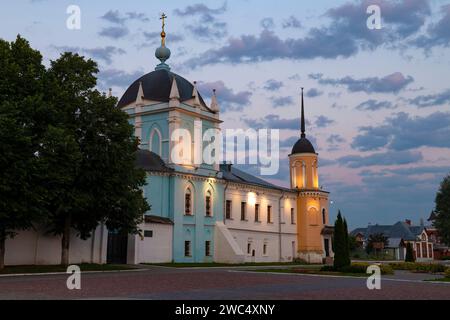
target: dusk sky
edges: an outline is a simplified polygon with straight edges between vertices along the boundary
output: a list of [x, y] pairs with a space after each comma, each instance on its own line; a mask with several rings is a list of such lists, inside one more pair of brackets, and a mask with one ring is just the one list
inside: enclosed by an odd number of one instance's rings
[[[31, 45], [42, 52], [46, 65], [64, 51], [78, 52], [97, 61], [100, 69], [98, 86], [103, 92], [112, 87], [114, 96], [120, 97], [129, 84], [144, 74], [152, 71], [158, 62], [153, 53], [159, 45], [161, 28], [160, 13], [165, 12], [168, 17], [166, 21], [167, 45], [173, 53], [168, 62], [172, 71], [191, 81], [198, 80], [201, 93], [209, 103], [211, 88], [217, 89], [223, 128], [281, 128], [281, 142], [280, 173], [268, 180], [287, 187], [289, 183], [288, 153], [299, 136], [300, 87], [305, 87], [306, 133], [319, 154], [320, 185], [331, 194], [330, 210], [333, 219], [340, 208], [352, 228], [372, 223], [387, 224], [408, 218], [418, 225], [420, 218], [427, 219], [434, 205], [434, 197], [441, 180], [450, 170], [450, 2], [417, 0], [385, 1], [263, 1], [259, 0], [235, 1], [99, 1], [23, 0], [3, 2], [0, 12], [0, 37], [12, 42], [19, 33], [30, 41]], [[366, 9], [373, 3], [381, 7], [382, 26], [380, 30], [368, 30]], [[67, 7], [73, 4], [81, 8], [81, 30], [70, 30], [66, 27]]]

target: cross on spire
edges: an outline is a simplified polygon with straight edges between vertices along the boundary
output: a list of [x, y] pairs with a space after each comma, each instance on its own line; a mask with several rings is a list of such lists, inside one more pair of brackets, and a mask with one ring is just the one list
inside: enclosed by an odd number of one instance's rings
[[162, 13], [160, 19], [161, 21], [162, 19], [162, 31], [164, 32], [165, 23], [165, 19], [168, 17], [164, 14], [166, 13]]
[[161, 21], [162, 19], [162, 30], [160, 36], [161, 34], [161, 46], [165, 46], [165, 39], [166, 35], [165, 30], [165, 20], [167, 17], [165, 13], [162, 13], [160, 19]]

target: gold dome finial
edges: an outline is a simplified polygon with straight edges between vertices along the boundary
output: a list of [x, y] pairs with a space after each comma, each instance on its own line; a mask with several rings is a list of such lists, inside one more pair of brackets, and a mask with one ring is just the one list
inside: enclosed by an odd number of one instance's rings
[[160, 19], [161, 21], [162, 19], [162, 24], [161, 41], [161, 46], [165, 46], [165, 39], [166, 35], [165, 30], [165, 19], [168, 17], [164, 14], [166, 13], [162, 13]]

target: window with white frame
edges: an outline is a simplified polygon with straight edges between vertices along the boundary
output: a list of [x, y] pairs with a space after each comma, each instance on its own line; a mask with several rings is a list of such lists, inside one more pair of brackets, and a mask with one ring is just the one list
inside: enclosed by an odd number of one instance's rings
[[192, 192], [190, 188], [187, 188], [185, 192], [185, 215], [193, 215], [192, 206]]

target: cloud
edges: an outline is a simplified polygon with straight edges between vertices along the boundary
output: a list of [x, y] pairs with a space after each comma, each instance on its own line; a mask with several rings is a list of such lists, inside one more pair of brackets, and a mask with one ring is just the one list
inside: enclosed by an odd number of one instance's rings
[[126, 53], [126, 51], [120, 48], [112, 46], [103, 47], [89, 48], [85, 48], [65, 46], [51, 46], [58, 51], [67, 52], [75, 52], [81, 54], [85, 54], [94, 59], [95, 60], [99, 60], [103, 61], [108, 64], [112, 64], [112, 59], [114, 55], [122, 55]]
[[306, 93], [306, 96], [310, 98], [312, 98], [320, 96], [324, 93], [323, 92], [318, 90], [319, 89], [313, 88], [309, 89]]
[[401, 72], [396, 72], [380, 78], [378, 77], [371, 77], [359, 79], [356, 79], [350, 76], [335, 79], [331, 78], [324, 78], [322, 74], [310, 74], [308, 78], [316, 80], [320, 84], [324, 85], [341, 86], [346, 87], [349, 92], [364, 92], [369, 94], [374, 93], [397, 93], [415, 80], [410, 76], [405, 77]]
[[377, 150], [384, 147], [390, 150], [400, 151], [405, 150], [412, 149], [424, 146], [433, 147], [450, 148], [450, 113], [437, 112], [423, 117], [410, 117], [407, 113], [401, 112], [389, 118], [385, 119], [381, 125], [375, 126], [369, 126], [360, 128], [360, 134], [353, 138], [352, 147], [360, 151]]
[[191, 24], [185, 25], [185, 28], [193, 34], [198, 40], [212, 40], [224, 38], [227, 34], [227, 23], [219, 21], [216, 17], [225, 13], [227, 9], [227, 2], [224, 2], [222, 6], [216, 9], [210, 8], [204, 4], [200, 3], [187, 6], [183, 9], [175, 9], [173, 14], [183, 17], [199, 17], [199, 20]]
[[359, 168], [369, 166], [377, 166], [398, 165], [402, 165], [406, 164], [415, 163], [422, 160], [423, 158], [422, 154], [417, 151], [413, 152], [409, 151], [390, 151], [382, 153], [378, 153], [366, 156], [356, 155], [351, 155], [342, 157], [337, 159], [337, 162], [341, 165], [346, 166], [350, 168]]
[[117, 39], [122, 38], [128, 35], [129, 33], [129, 31], [127, 27], [123, 26], [118, 26], [116, 27], [106, 27], [101, 30], [98, 34], [101, 36], [113, 39]]
[[227, 24], [224, 22], [215, 22], [211, 24], [198, 24], [186, 25], [186, 29], [188, 30], [199, 39], [208, 40], [221, 39], [227, 35], [227, 28], [226, 30]]
[[420, 167], [398, 168], [392, 169], [388, 169], [387, 172], [400, 175], [414, 175], [431, 174], [435, 174], [439, 176], [440, 177], [442, 177], [448, 173], [450, 173], [450, 166], [418, 166]]
[[101, 71], [100, 71], [98, 79], [101, 87], [105, 88], [109, 88], [115, 86], [123, 88], [126, 88], [137, 79], [143, 75], [143, 71], [126, 72], [126, 71], [115, 69], [106, 69]]
[[277, 97], [271, 96], [270, 99], [274, 108], [282, 107], [294, 104], [294, 100], [293, 100], [292, 96], [287, 96]]
[[280, 139], [280, 143], [279, 144], [280, 148], [285, 149], [291, 149], [294, 145], [299, 139], [301, 137], [297, 136], [292, 136], [285, 139]]
[[[222, 47], [208, 50], [200, 55], [189, 60], [189, 65], [196, 67], [212, 64], [225, 63], [233, 64], [242, 63], [254, 63], [278, 59], [305, 60], [319, 58], [328, 59], [347, 58], [356, 54], [361, 50], [373, 50], [381, 46], [395, 46], [406, 37], [420, 30], [430, 13], [430, 9], [427, 0], [402, 0], [394, 2], [383, 0], [366, 0], [355, 3], [350, 3], [328, 10], [324, 15], [330, 19], [329, 25], [312, 28], [301, 38], [281, 38], [272, 31], [267, 29], [262, 30], [259, 35], [244, 35], [230, 38]], [[384, 23], [382, 32], [373, 31], [367, 28], [366, 20], [368, 16], [365, 14], [367, 7], [372, 4], [378, 4], [383, 14]]]
[[394, 109], [398, 106], [389, 101], [379, 101], [372, 99], [370, 99], [363, 102], [356, 106], [356, 109], [362, 111], [375, 111], [383, 109]]
[[291, 15], [291, 16], [283, 21], [282, 26], [284, 28], [291, 28], [298, 29], [302, 28], [302, 24], [301, 23], [296, 17]]
[[249, 127], [256, 128], [264, 128], [279, 129], [296, 130], [300, 130], [300, 118], [283, 119], [278, 115], [270, 114], [265, 116], [265, 117], [261, 119], [245, 118], [243, 120]]
[[335, 144], [342, 143], [346, 141], [341, 135], [337, 134], [333, 134], [329, 136], [326, 141], [331, 144]]
[[263, 18], [260, 23], [263, 29], [272, 29], [276, 26], [275, 25], [273, 18], [267, 17], [265, 18]]
[[273, 91], [275, 91], [283, 87], [283, 83], [282, 81], [278, 81], [274, 79], [270, 79], [268, 80], [267, 80], [263, 88], [266, 90]]
[[123, 15], [117, 10], [113, 11], [114, 10], [110, 10], [104, 14], [101, 18], [111, 23], [122, 25], [127, 21], [130, 20], [137, 20], [143, 22], [148, 22], [149, 18], [143, 13], [133, 12], [128, 12]]
[[243, 91], [235, 92], [231, 88], [227, 87], [223, 81], [217, 81], [213, 82], [199, 82], [198, 85], [200, 93], [205, 97], [211, 98], [212, 92], [214, 88], [216, 91], [218, 102], [221, 108], [221, 111], [232, 110], [241, 110], [245, 106], [250, 104], [250, 99], [253, 94], [249, 91]]
[[436, 23], [432, 24], [428, 27], [425, 35], [421, 35], [409, 43], [423, 49], [428, 52], [435, 46], [450, 47], [450, 5], [448, 4], [441, 6], [441, 12], [442, 16], [440, 20]]
[[216, 9], [213, 9], [208, 7], [204, 4], [200, 3], [191, 5], [188, 6], [183, 9], [175, 9], [174, 12], [176, 15], [184, 17], [184, 16], [207, 15], [219, 15], [225, 13], [227, 9], [227, 2], [224, 2], [222, 6]]
[[437, 94], [425, 95], [421, 95], [411, 99], [406, 100], [411, 104], [412, 104], [420, 108], [424, 107], [441, 106], [439, 105], [449, 104], [450, 102], [450, 89], [447, 89], [447, 90]]
[[333, 134], [329, 136], [326, 141], [329, 143], [327, 151], [330, 151], [328, 152], [339, 150], [339, 145], [344, 142], [346, 141], [341, 135], [337, 134]]
[[334, 123], [335, 121], [323, 115], [321, 115], [317, 117], [315, 121], [315, 125], [320, 128], [324, 128]]

